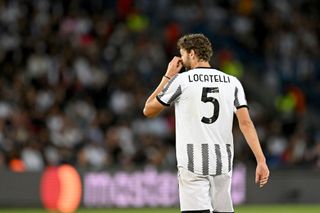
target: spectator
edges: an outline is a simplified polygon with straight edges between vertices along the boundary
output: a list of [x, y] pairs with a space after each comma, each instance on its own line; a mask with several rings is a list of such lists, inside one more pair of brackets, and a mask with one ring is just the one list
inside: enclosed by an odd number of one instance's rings
[[[25, 1], [9, 0], [0, 2], [0, 112], [0, 168], [3, 164], [15, 171], [40, 170], [46, 166], [67, 163], [80, 167], [98, 170], [113, 166], [125, 168], [151, 164], [157, 166], [175, 166], [174, 157], [173, 110], [166, 111], [157, 119], [151, 122], [142, 118], [141, 109], [147, 95], [145, 91], [158, 81], [166, 61], [176, 54], [176, 40], [181, 34], [200, 31], [211, 38], [218, 60], [212, 63], [224, 71], [239, 77], [247, 89], [248, 100], [258, 100], [251, 110], [256, 120], [258, 133], [262, 135], [262, 145], [267, 147], [267, 155], [274, 167], [301, 165], [308, 162], [319, 169], [319, 144], [318, 140], [320, 115], [319, 27], [319, 14], [316, 1], [264, 1], [191, 1], [186, 4], [174, 0], [160, 1], [86, 1]], [[235, 141], [236, 153], [240, 161], [251, 161], [246, 154], [247, 150]], [[298, 127], [301, 123], [314, 131], [300, 132]], [[235, 140], [243, 140], [235, 128]]]

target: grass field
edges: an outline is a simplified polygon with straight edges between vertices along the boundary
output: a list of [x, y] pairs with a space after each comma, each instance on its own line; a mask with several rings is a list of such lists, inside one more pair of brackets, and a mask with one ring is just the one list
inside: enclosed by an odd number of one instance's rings
[[[238, 206], [234, 209], [236, 213], [301, 213], [305, 212], [310, 213], [320, 213], [320, 205], [245, 205], [243, 206]], [[77, 213], [150, 213], [176, 213], [181, 212], [176, 208], [146, 208], [140, 209], [142, 208], [136, 209], [86, 209], [82, 208], [77, 211]], [[43, 209], [22, 209], [24, 208], [18, 209], [13, 208], [11, 209], [4, 209], [0, 208], [0, 213], [46, 213], [50, 212]]]

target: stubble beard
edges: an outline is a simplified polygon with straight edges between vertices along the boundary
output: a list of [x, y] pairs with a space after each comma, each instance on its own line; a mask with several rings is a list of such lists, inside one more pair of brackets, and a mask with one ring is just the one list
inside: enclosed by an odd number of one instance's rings
[[191, 69], [190, 60], [187, 59], [186, 61], [183, 61], [183, 65], [186, 71], [190, 70]]

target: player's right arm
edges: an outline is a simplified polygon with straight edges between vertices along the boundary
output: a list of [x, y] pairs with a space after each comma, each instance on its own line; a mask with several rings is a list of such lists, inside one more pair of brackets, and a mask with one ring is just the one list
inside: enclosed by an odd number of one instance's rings
[[143, 114], [147, 117], [151, 118], [156, 116], [164, 109], [167, 104], [163, 103], [161, 103], [159, 99], [157, 97], [167, 84], [169, 80], [169, 79], [173, 80], [172, 78], [180, 71], [182, 67], [181, 58], [179, 57], [174, 57], [170, 62], [168, 65], [167, 70], [159, 85], [149, 97], [146, 102], [143, 110]]
[[168, 79], [163, 77], [160, 83], [153, 93], [150, 95], [145, 104], [143, 111], [143, 113], [146, 117], [151, 118], [157, 116], [165, 107], [164, 105], [160, 103], [156, 97], [163, 89], [166, 84], [168, 83]]
[[268, 181], [270, 173], [268, 167], [266, 163], [266, 160], [261, 147], [260, 144], [255, 127], [251, 119], [247, 108], [245, 107], [241, 107], [243, 108], [239, 108], [236, 112], [236, 115], [238, 120], [240, 129], [244, 136], [256, 159], [257, 162], [255, 182], [261, 187], [263, 187]]

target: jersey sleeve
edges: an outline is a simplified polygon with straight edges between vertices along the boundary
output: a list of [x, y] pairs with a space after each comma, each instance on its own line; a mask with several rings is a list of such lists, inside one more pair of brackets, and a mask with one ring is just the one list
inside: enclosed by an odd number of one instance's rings
[[158, 101], [162, 104], [166, 106], [170, 106], [171, 104], [172, 103], [178, 100], [182, 92], [179, 75], [180, 74], [176, 75], [172, 78], [170, 80], [166, 85], [162, 91], [156, 97]]
[[238, 111], [236, 110], [243, 107], [248, 107], [247, 102], [245, 95], [245, 93], [242, 85], [238, 79], [236, 78], [235, 84], [234, 95], [234, 112]]

